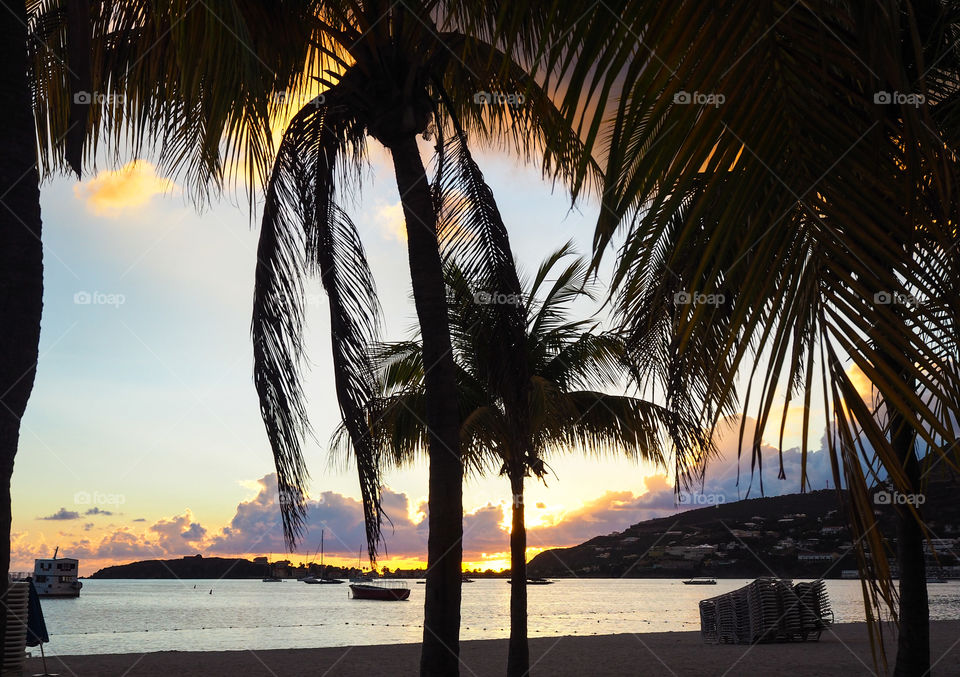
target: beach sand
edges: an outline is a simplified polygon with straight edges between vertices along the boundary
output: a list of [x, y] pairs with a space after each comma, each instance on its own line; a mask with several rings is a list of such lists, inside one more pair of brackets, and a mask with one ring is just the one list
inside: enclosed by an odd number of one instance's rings
[[[589, 677], [602, 675], [741, 676], [788, 675], [792, 677], [856, 676], [873, 674], [869, 645], [864, 624], [841, 624], [824, 634], [818, 642], [745, 646], [703, 644], [698, 632], [678, 632], [542, 638], [530, 639], [532, 675]], [[195, 652], [163, 652], [135, 654], [48, 657], [49, 672], [82, 677], [188, 677], [211, 676], [292, 677], [296, 676], [365, 677], [418, 675], [419, 644], [253, 651]], [[505, 672], [507, 645], [505, 640], [464, 641], [461, 651], [463, 677], [502, 676]], [[938, 621], [931, 625], [933, 672], [934, 677], [960, 676], [960, 621]], [[24, 675], [43, 673], [39, 659], [29, 660]], [[896, 645], [890, 645], [891, 660]]]

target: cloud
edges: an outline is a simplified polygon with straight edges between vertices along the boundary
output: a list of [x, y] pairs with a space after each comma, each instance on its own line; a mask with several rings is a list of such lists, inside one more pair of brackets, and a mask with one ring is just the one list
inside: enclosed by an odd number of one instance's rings
[[[258, 480], [260, 490], [254, 498], [240, 503], [230, 523], [208, 540], [207, 547], [213, 553], [242, 553], [285, 552], [275, 473], [271, 473]], [[325, 551], [328, 555], [354, 558], [365, 540], [362, 506], [359, 500], [333, 492], [323, 492], [319, 497], [308, 501], [306, 529], [303, 537], [301, 554], [311, 555], [319, 547], [320, 531], [324, 531]], [[382, 504], [392, 523], [384, 526], [387, 556], [400, 556], [415, 552], [418, 557], [426, 552], [426, 521], [413, 521], [410, 517], [410, 503], [406, 495], [384, 488], [382, 495]]]
[[109, 170], [101, 172], [88, 181], [74, 185], [74, 196], [85, 203], [87, 209], [96, 215], [114, 218], [131, 209], [144, 206], [156, 195], [174, 190], [177, 186], [168, 179], [158, 176], [152, 163], [140, 160], [134, 160], [118, 170]]
[[[244, 485], [256, 492], [250, 499], [239, 502], [229, 523], [217, 529], [207, 529], [189, 511], [142, 526], [133, 523], [146, 521], [141, 517], [97, 537], [96, 531], [84, 526], [83, 537], [72, 544], [63, 543], [61, 551], [81, 559], [86, 568], [153, 558], [177, 558], [186, 553], [201, 552], [205, 556], [247, 557], [287, 552], [282, 529], [276, 474], [272, 473]], [[666, 516], [702, 505], [694, 503], [677, 503], [672, 481], [662, 473], [642, 477], [634, 491], [608, 491], [581, 505], [567, 508], [543, 502], [530, 503], [528, 514], [528, 547], [535, 548], [569, 547], [603, 534], [620, 531], [640, 521]], [[762, 467], [750, 468], [753, 421], [748, 418], [742, 458], [738, 458], [739, 428], [735, 425], [721, 431], [716, 441], [721, 455], [709, 464], [701, 490], [705, 494], [721, 494], [727, 502], [760, 495], [761, 476], [764, 495], [771, 496], [799, 492], [801, 455], [796, 448], [783, 451], [784, 480], [778, 480], [779, 462], [777, 449], [765, 444], [760, 445]], [[329, 490], [308, 500], [305, 532], [293, 560], [308, 560], [314, 557], [323, 531], [326, 557], [355, 562], [358, 550], [365, 547], [365, 533], [361, 501]], [[384, 525], [385, 546], [381, 550], [381, 561], [393, 567], [398, 560], [424, 561], [427, 550], [427, 503], [413, 501], [405, 493], [383, 488], [382, 504], [391, 521]], [[509, 545], [510, 502], [482, 505], [463, 514], [465, 562], [506, 562]], [[808, 486], [816, 490], [833, 483], [828, 453], [822, 448], [807, 455]], [[18, 533], [13, 539], [14, 559], [20, 564], [53, 550], [41, 539]], [[63, 508], [45, 519], [73, 520], [81, 516]]]
[[69, 511], [62, 507], [60, 509], [51, 515], [37, 518], [43, 520], [72, 520], [79, 519], [80, 516], [78, 512], [74, 511]]
[[193, 544], [203, 539], [206, 533], [206, 529], [194, 521], [191, 511], [187, 510], [184, 514], [168, 519], [160, 520], [150, 526], [148, 530], [154, 539], [152, 543], [166, 552], [176, 555], [180, 553], [186, 543]]
[[627, 491], [608, 491], [596, 498], [574, 509], [555, 515], [544, 515], [549, 523], [543, 526], [528, 528], [528, 545], [541, 548], [574, 545], [596, 536], [622, 530], [640, 521], [666, 516], [677, 512], [672, 485], [664, 475], [652, 475], [643, 478], [644, 489], [638, 493]]
[[[803, 457], [799, 448], [784, 449], [782, 456], [784, 479], [779, 479], [781, 456], [775, 447], [761, 442], [759, 458], [755, 460], [752, 455], [755, 419], [747, 417], [742, 447], [739, 440], [739, 419], [735, 418], [716, 435], [715, 440], [720, 456], [708, 464], [701, 494], [722, 494], [727, 502], [762, 496], [776, 496], [800, 492]], [[828, 483], [832, 486], [834, 480], [825, 438], [823, 438], [819, 449], [810, 449], [806, 461], [807, 489], [824, 489]]]
[[406, 227], [401, 201], [391, 204], [381, 204], [377, 206], [373, 216], [384, 239], [406, 243]]
[[103, 510], [97, 507], [94, 507], [87, 510], [83, 515], [105, 515], [110, 516], [114, 514], [113, 512], [109, 511]]

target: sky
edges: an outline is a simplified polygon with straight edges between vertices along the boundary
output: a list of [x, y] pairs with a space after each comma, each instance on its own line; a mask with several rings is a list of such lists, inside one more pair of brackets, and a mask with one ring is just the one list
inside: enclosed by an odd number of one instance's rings
[[[13, 483], [12, 570], [31, 570], [34, 558], [59, 554], [80, 558], [83, 576], [109, 564], [198, 553], [206, 555], [312, 559], [323, 528], [328, 563], [354, 564], [364, 537], [355, 468], [330, 467], [326, 443], [339, 418], [332, 377], [325, 297], [318, 283], [308, 291], [309, 413], [318, 438], [306, 450], [311, 477], [309, 531], [295, 553], [287, 553], [282, 542], [273, 465], [252, 382], [252, 351], [249, 334], [258, 222], [250, 219], [243, 197], [223, 197], [198, 212], [178, 185], [143, 160], [76, 178], [56, 177], [41, 186], [45, 267], [44, 314], [38, 375], [23, 424]], [[526, 502], [531, 556], [544, 548], [566, 546], [686, 507], [676, 503], [669, 477], [655, 468], [615, 459], [599, 460], [568, 455], [552, 460], [547, 486], [529, 481]], [[581, 253], [588, 253], [597, 206], [589, 201], [573, 210], [563, 189], [542, 181], [538, 170], [491, 151], [476, 155], [497, 200], [522, 269], [531, 270], [550, 252], [572, 239]], [[400, 204], [387, 152], [371, 141], [370, 168], [361, 193], [343, 204], [357, 224], [375, 276], [385, 317], [385, 340], [406, 338], [415, 324]], [[467, 568], [503, 568], [508, 560], [509, 485], [502, 477], [469, 480], [465, 487], [464, 557]], [[387, 527], [385, 566], [423, 566], [426, 552], [426, 466], [386, 474], [385, 505], [394, 527]], [[745, 494], [747, 476], [737, 485], [736, 430], [720, 439], [723, 454], [709, 469], [703, 492], [731, 501]], [[766, 495], [799, 491], [798, 452], [786, 451], [787, 481], [777, 481], [773, 462], [763, 470]], [[823, 488], [831, 475], [824, 455], [812, 454], [810, 472], [813, 488]], [[799, 445], [799, 428], [790, 426], [784, 447]], [[777, 450], [766, 445], [764, 453], [773, 459]], [[823, 421], [822, 406], [810, 419]]]

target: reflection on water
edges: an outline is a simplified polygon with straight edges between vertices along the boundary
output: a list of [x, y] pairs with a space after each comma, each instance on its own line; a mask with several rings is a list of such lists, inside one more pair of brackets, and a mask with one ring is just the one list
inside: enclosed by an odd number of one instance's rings
[[[379, 602], [348, 599], [346, 586], [307, 585], [295, 581], [267, 584], [253, 580], [196, 581], [85, 580], [80, 599], [43, 599], [43, 608], [52, 642], [45, 646], [48, 654], [116, 653], [170, 650], [222, 650], [296, 648], [411, 642], [420, 641], [424, 586], [411, 582], [411, 596], [408, 602]], [[698, 601], [744, 586], [749, 580], [720, 580], [716, 586], [684, 586], [680, 580], [620, 579], [559, 579], [554, 585], [529, 587], [529, 625], [530, 637], [699, 630]], [[509, 586], [504, 580], [479, 580], [463, 587], [462, 640], [508, 637]], [[837, 623], [864, 620], [860, 581], [826, 581]], [[935, 619], [960, 619], [960, 581], [929, 585], [931, 617]]]

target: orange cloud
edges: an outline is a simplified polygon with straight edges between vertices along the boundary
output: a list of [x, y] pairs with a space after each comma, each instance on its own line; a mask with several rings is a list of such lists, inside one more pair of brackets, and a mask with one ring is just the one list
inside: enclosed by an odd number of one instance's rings
[[155, 195], [173, 191], [177, 186], [168, 179], [158, 176], [152, 163], [140, 160], [134, 160], [120, 169], [101, 172], [88, 181], [74, 185], [74, 196], [84, 202], [88, 210], [99, 216], [114, 218], [128, 210], [146, 205]]

